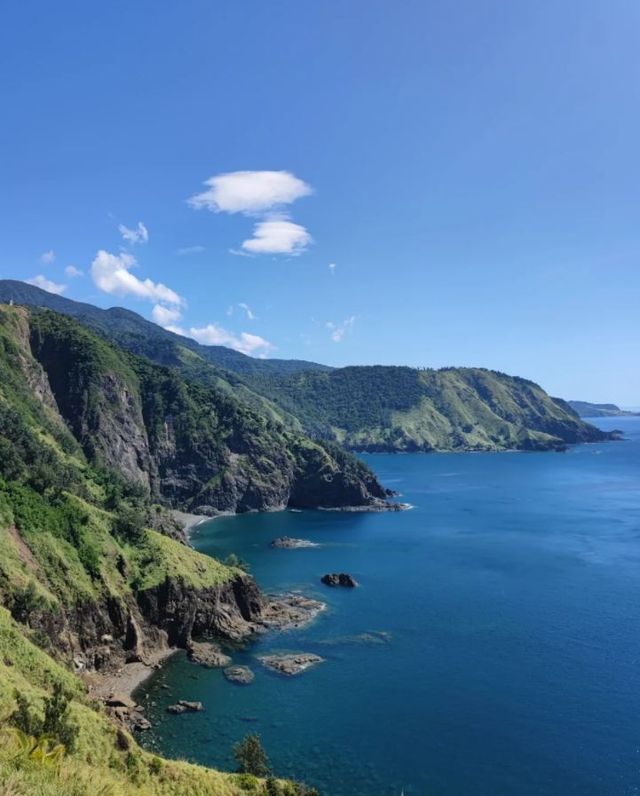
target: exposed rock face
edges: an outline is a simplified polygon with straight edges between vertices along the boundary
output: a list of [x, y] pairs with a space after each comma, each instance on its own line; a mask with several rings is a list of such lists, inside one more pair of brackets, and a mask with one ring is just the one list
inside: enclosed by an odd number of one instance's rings
[[54, 406], [68, 425], [90, 461], [116, 470], [128, 481], [140, 484], [153, 496], [179, 509], [202, 512], [205, 507], [214, 513], [281, 509], [288, 506], [331, 507], [368, 505], [386, 495], [371, 470], [348, 454], [285, 429], [282, 425], [240, 402], [227, 392], [183, 381], [175, 372], [127, 354], [97, 338], [94, 334], [72, 320], [50, 312], [25, 314], [23, 339], [30, 328], [25, 359], [29, 361], [30, 377], [43, 401]]
[[231, 658], [223, 653], [217, 644], [202, 642], [192, 642], [188, 646], [188, 657], [194, 663], [210, 668], [221, 668], [228, 667], [231, 663]]
[[321, 582], [329, 586], [334, 587], [338, 586], [342, 587], [353, 588], [359, 585], [351, 575], [344, 573], [332, 573], [330, 574], [326, 574], [321, 578]]
[[297, 675], [315, 665], [324, 662], [323, 658], [317, 655], [310, 653], [296, 653], [294, 654], [278, 654], [263, 656], [259, 659], [265, 667], [280, 674], [291, 676]]
[[169, 646], [188, 648], [192, 636], [212, 635], [230, 639], [240, 639], [256, 631], [258, 624], [261, 620], [263, 607], [265, 601], [254, 580], [247, 575], [239, 575], [233, 579], [214, 588], [195, 590], [169, 577], [159, 586], [138, 594], [138, 603], [143, 614], [148, 621], [165, 632]]

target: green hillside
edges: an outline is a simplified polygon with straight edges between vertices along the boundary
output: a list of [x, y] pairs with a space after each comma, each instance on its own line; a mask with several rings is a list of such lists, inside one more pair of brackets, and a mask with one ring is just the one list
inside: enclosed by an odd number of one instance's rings
[[440, 370], [421, 370], [412, 368], [375, 366], [371, 367], [348, 367], [326, 372], [311, 371], [276, 380], [270, 387], [271, 398], [286, 410], [296, 414], [305, 430], [310, 434], [335, 440], [348, 448], [366, 451], [498, 450], [507, 449], [541, 450], [559, 448], [566, 444], [606, 439], [607, 435], [583, 421], [564, 401], [552, 398], [540, 387], [531, 381], [479, 368], [448, 368]]
[[499, 450], [511, 448], [530, 450], [556, 449], [575, 442], [605, 440], [607, 435], [581, 420], [566, 402], [550, 397], [541, 387], [527, 380], [479, 368], [448, 368], [437, 371], [404, 367], [363, 366], [333, 369], [314, 363], [291, 360], [257, 360], [221, 347], [202, 346], [193, 340], [173, 334], [127, 310], [116, 308], [105, 310], [52, 295], [25, 283], [0, 279], [0, 300], [11, 300], [28, 305], [50, 307], [75, 318], [123, 348], [159, 364], [174, 367], [187, 381], [216, 389], [293, 432], [304, 432], [315, 439], [332, 441], [354, 450], [373, 451]]
[[303, 786], [219, 773], [177, 762], [164, 761], [140, 750], [123, 722], [117, 721], [89, 693], [76, 673], [98, 676], [121, 669], [128, 662], [145, 662], [169, 647], [188, 647], [192, 638], [206, 635], [237, 640], [257, 631], [272, 603], [244, 571], [198, 553], [185, 544], [167, 509], [172, 507], [238, 511], [292, 505], [377, 505], [385, 492], [368, 469], [349, 454], [291, 432], [219, 390], [183, 380], [179, 374], [117, 348], [66, 316], [0, 305], [0, 737], [0, 794], [179, 794], [305, 794]]

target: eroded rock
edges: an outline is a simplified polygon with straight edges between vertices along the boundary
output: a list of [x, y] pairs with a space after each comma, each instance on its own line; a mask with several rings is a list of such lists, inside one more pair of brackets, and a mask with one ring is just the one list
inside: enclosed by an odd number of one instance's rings
[[188, 653], [189, 660], [200, 665], [211, 668], [221, 668], [228, 667], [232, 662], [231, 658], [223, 653], [218, 645], [208, 642], [191, 642], [188, 648]]
[[346, 573], [329, 573], [331, 574], [326, 574], [321, 578], [321, 582], [332, 587], [341, 586], [339, 587], [353, 588], [357, 586], [358, 584], [352, 576]]
[[226, 679], [232, 682], [243, 685], [247, 685], [253, 682], [256, 677], [249, 667], [245, 666], [235, 665], [236, 666], [231, 666], [224, 669], [224, 675]]
[[310, 653], [293, 653], [291, 654], [275, 654], [262, 656], [258, 658], [265, 667], [280, 674], [291, 676], [297, 675], [313, 666], [323, 662], [325, 659], [317, 655]]

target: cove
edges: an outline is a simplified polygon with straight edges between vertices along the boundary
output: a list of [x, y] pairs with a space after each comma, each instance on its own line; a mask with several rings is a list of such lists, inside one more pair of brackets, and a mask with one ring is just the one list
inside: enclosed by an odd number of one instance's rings
[[[314, 784], [326, 796], [381, 794], [621, 794], [637, 792], [640, 778], [640, 417], [596, 420], [603, 429], [623, 428], [625, 441], [574, 446], [565, 453], [378, 455], [364, 457], [386, 486], [397, 489], [414, 508], [402, 513], [362, 514], [304, 511], [220, 518], [199, 526], [193, 541], [199, 551], [224, 558], [232, 551], [248, 562], [256, 579], [266, 591], [300, 590], [327, 603], [327, 608], [309, 628], [261, 637], [251, 645], [231, 651], [234, 663], [251, 666], [257, 678], [246, 688], [227, 682], [221, 671], [196, 667], [179, 654], [146, 684], [138, 698], [146, 704], [155, 729], [140, 741], [166, 754], [232, 770], [232, 746], [248, 732], [259, 732], [276, 772]], [[292, 679], [263, 669], [256, 657], [271, 651], [304, 651], [321, 655], [326, 662]], [[324, 572], [350, 572], [361, 585], [356, 590], [332, 589], [319, 583]], [[164, 709], [177, 699], [202, 700], [203, 713], [171, 717]], [[282, 535], [307, 539], [320, 546], [289, 550], [269, 548], [270, 541]]]

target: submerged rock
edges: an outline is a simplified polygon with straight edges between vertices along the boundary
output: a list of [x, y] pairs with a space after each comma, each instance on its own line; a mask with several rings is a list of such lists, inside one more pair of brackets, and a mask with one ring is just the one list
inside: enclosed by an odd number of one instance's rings
[[310, 653], [295, 653], [293, 654], [278, 654], [262, 656], [258, 658], [264, 666], [278, 673], [289, 676], [296, 675], [315, 665], [324, 662], [325, 659], [317, 655]]
[[321, 578], [321, 582], [329, 586], [334, 587], [339, 586], [349, 588], [355, 588], [358, 584], [351, 575], [344, 573], [329, 573], [331, 574], [326, 574]]
[[206, 642], [195, 642], [191, 641], [187, 652], [189, 660], [194, 663], [211, 668], [223, 668], [229, 666], [232, 662], [231, 658], [223, 653], [217, 644]]
[[224, 675], [226, 679], [232, 682], [243, 685], [247, 685], [253, 682], [255, 678], [254, 673], [246, 666], [234, 665], [236, 666], [231, 666], [224, 669]]

